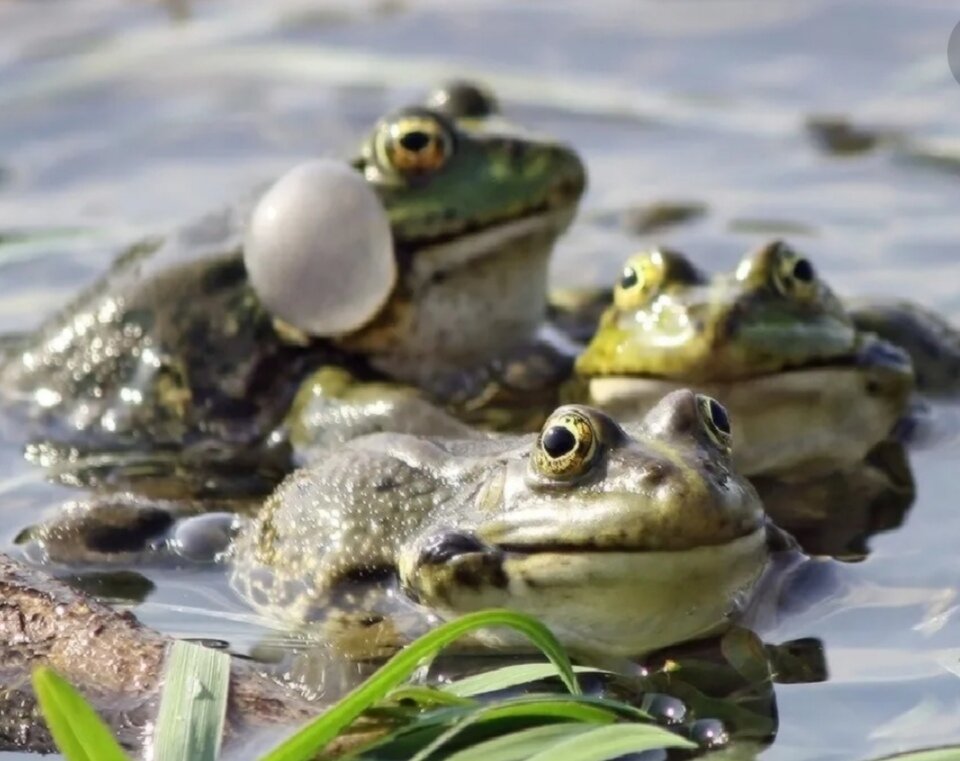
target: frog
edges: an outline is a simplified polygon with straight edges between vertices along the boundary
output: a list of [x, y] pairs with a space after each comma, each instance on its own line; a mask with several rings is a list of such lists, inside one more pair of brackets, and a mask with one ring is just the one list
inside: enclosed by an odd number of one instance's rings
[[[570, 223], [587, 179], [578, 153], [560, 142], [477, 120], [458, 120], [426, 106], [414, 106], [386, 115], [371, 131], [351, 166], [378, 197], [389, 221], [396, 278], [383, 305], [353, 330], [318, 336], [278, 318], [266, 308], [248, 278], [243, 256], [248, 222], [259, 194], [162, 237], [139, 242], [119, 257], [107, 274], [27, 337], [19, 340], [0, 368], [0, 393], [9, 414], [2, 431], [16, 437], [29, 430], [28, 458], [87, 485], [119, 487], [150, 471], [159, 456], [200, 474], [211, 462], [225, 470], [264, 471], [258, 487], [248, 482], [243, 488], [266, 494], [291, 467], [289, 448], [277, 430], [302, 381], [319, 366], [347, 367], [363, 381], [387, 378], [422, 387], [434, 379], [454, 388], [459, 375], [524, 341], [540, 322], [546, 301], [546, 271], [552, 244]], [[164, 464], [153, 484], [167, 483], [171, 468]], [[100, 465], [84, 470], [77, 463], [93, 460]], [[183, 479], [188, 484], [206, 482], [202, 477]]]
[[[537, 615], [570, 649], [632, 655], [718, 632], [730, 622], [763, 572], [772, 547], [772, 530], [754, 488], [732, 466], [730, 418], [717, 400], [682, 389], [667, 395], [639, 422], [624, 427], [600, 410], [578, 404], [557, 407], [538, 433], [512, 436], [430, 437], [384, 432], [355, 438], [292, 473], [239, 532], [230, 552], [231, 584], [259, 614], [292, 625], [331, 619], [346, 598], [341, 591], [356, 584], [392, 581], [391, 604], [427, 617], [449, 618], [488, 607], [506, 607]], [[508, 648], [521, 645], [511, 634], [497, 631], [480, 634], [482, 644]], [[370, 603], [364, 602], [365, 626], [381, 625], [384, 615], [372, 616]]]
[[733, 272], [709, 276], [682, 253], [665, 248], [642, 253], [628, 260], [592, 339], [576, 359], [575, 378], [567, 394], [625, 418], [640, 416], [668, 389], [687, 385], [719, 399], [732, 411], [737, 466], [745, 475], [803, 479], [838, 471], [862, 461], [870, 449], [887, 437], [907, 411], [915, 381], [910, 357], [901, 348], [857, 326], [839, 298], [817, 272], [811, 261], [780, 240], [773, 240], [744, 257]]

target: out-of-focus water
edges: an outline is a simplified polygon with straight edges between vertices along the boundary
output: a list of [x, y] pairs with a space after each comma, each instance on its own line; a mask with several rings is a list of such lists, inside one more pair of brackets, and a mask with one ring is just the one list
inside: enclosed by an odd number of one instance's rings
[[[103, 270], [122, 244], [216, 207], [307, 156], [348, 152], [379, 113], [407, 102], [450, 74], [482, 77], [499, 92], [511, 117], [576, 144], [588, 163], [592, 183], [578, 224], [559, 246], [554, 273], [558, 282], [609, 281], [626, 253], [655, 242], [679, 247], [712, 268], [728, 268], [747, 248], [773, 234], [784, 234], [809, 254], [841, 292], [902, 294], [960, 317], [960, 85], [950, 75], [946, 47], [960, 7], [936, 0], [810, 0], [800, 3], [725, 0], [542, 2], [499, 0], [335, 2], [137, 2], [114, 0], [6, 1], [0, 13], [0, 331], [28, 329]], [[869, 559], [846, 570], [851, 586], [840, 600], [796, 614], [767, 638], [819, 637], [825, 644], [830, 678], [826, 683], [777, 687], [779, 734], [764, 759], [857, 758], [960, 739], [960, 609], [956, 465], [960, 446], [949, 442], [913, 455], [920, 494], [903, 527], [874, 538]], [[227, 637], [242, 649], [259, 633], [213, 573], [153, 575], [156, 588], [136, 610], [149, 624], [178, 635]], [[41, 480], [10, 448], [0, 456], [3, 546], [42, 509], [52, 509], [71, 494], [28, 483]], [[615, 222], [626, 209], [677, 200], [702, 204], [707, 213], [687, 223], [639, 237]], [[860, 142], [863, 150], [842, 156], [827, 150], [804, 125], [827, 115], [879, 133]]]

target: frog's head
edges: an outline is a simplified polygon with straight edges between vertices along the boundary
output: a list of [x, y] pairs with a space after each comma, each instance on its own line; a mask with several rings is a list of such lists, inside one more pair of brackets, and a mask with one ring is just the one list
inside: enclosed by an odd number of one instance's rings
[[418, 107], [405, 109], [382, 120], [365, 143], [356, 165], [381, 199], [388, 216], [393, 237], [397, 269], [396, 282], [387, 304], [368, 324], [345, 339], [346, 345], [369, 351], [380, 364], [398, 376], [416, 378], [420, 372], [449, 366], [455, 368], [483, 362], [531, 335], [545, 313], [547, 268], [553, 243], [569, 224], [585, 185], [585, 170], [575, 150], [551, 140], [521, 131], [500, 118], [452, 120], [439, 111]]
[[620, 416], [639, 415], [670, 389], [688, 384], [717, 398], [732, 411], [738, 466], [744, 473], [816, 473], [859, 461], [873, 445], [886, 436], [904, 410], [914, 381], [909, 358], [896, 347], [858, 330], [831, 289], [818, 277], [814, 264], [777, 240], [744, 258], [733, 273], [707, 277], [679, 252], [657, 251], [632, 258], [626, 265], [595, 336], [575, 365], [591, 401]]
[[496, 605], [539, 615], [570, 647], [631, 655], [719, 629], [757, 579], [767, 559], [765, 516], [754, 488], [731, 468], [730, 428], [724, 408], [711, 398], [681, 390], [666, 396], [639, 424], [626, 430], [605, 414], [576, 404], [559, 408], [551, 416], [530, 448], [503, 459], [455, 526], [429, 526], [399, 559], [401, 581], [414, 598], [448, 616]]
[[405, 108], [382, 119], [367, 137], [351, 167], [328, 161], [311, 161], [292, 170], [268, 191], [255, 209], [244, 254], [251, 281], [264, 306], [301, 340], [324, 338], [369, 357], [373, 365], [399, 379], [420, 383], [440, 373], [481, 365], [528, 340], [545, 316], [547, 268], [552, 245], [570, 222], [585, 187], [585, 169], [575, 150], [547, 138], [522, 131], [495, 112], [465, 115], [464, 95], [441, 110], [424, 107]]
[[686, 382], [730, 380], [841, 361], [854, 355], [858, 333], [835, 294], [818, 276], [812, 263], [778, 240], [743, 258], [733, 274], [709, 278], [679, 252], [659, 250], [633, 257], [626, 264], [614, 291], [614, 302], [602, 318], [595, 337], [577, 363], [578, 372], [587, 376], [627, 375], [672, 378]]

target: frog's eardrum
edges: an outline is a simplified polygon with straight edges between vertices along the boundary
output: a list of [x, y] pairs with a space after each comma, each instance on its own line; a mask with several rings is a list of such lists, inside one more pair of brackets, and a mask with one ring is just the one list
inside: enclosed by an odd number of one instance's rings
[[361, 175], [344, 162], [322, 159], [299, 164], [280, 178], [261, 198], [252, 216], [245, 243], [244, 260], [254, 290], [270, 312], [300, 330], [315, 336], [335, 336], [355, 331], [373, 319], [386, 303], [396, 283], [397, 271], [389, 219], [380, 200]]

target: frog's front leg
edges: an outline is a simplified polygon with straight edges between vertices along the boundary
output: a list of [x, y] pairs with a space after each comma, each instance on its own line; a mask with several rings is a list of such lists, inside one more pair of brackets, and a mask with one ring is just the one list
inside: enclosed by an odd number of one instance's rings
[[438, 406], [433, 404], [416, 388], [385, 381], [362, 381], [342, 367], [327, 366], [318, 370], [304, 382], [295, 398], [283, 426], [299, 462], [310, 461], [326, 448], [339, 445], [365, 434], [384, 432], [462, 438], [474, 435], [469, 427]]

